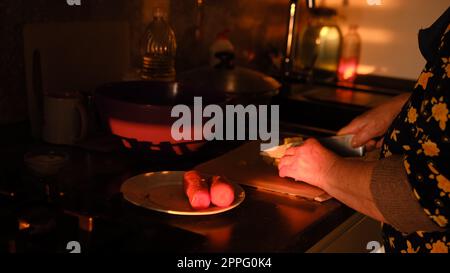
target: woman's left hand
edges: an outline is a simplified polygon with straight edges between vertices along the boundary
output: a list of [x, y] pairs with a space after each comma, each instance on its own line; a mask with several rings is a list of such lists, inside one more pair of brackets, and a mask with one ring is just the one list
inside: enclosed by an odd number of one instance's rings
[[281, 160], [278, 167], [280, 177], [291, 177], [298, 181], [302, 181], [323, 189], [328, 178], [332, 177], [332, 170], [337, 161], [341, 159], [340, 157], [324, 147], [315, 139], [309, 139], [305, 141], [303, 145], [297, 147], [293, 147], [287, 150], [285, 155]]

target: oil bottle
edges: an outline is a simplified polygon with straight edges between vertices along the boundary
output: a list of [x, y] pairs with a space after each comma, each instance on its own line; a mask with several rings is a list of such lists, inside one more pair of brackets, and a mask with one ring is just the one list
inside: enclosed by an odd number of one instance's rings
[[176, 76], [175, 67], [175, 60], [177, 44], [174, 32], [170, 25], [165, 20], [161, 9], [157, 8], [154, 14], [153, 21], [148, 26], [143, 40], [142, 51], [142, 61], [141, 78], [145, 80], [162, 81], [174, 81]]

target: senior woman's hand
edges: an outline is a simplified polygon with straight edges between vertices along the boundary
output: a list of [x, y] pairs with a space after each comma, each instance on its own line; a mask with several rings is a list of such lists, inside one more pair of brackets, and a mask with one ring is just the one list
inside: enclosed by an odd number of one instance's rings
[[337, 161], [341, 159], [340, 157], [324, 147], [315, 139], [312, 138], [305, 141], [303, 145], [288, 149], [285, 155], [280, 161], [278, 168], [280, 177], [290, 177], [296, 180], [305, 182], [324, 189], [328, 177], [332, 176], [333, 167]]
[[363, 160], [346, 159], [339, 156], [324, 147], [315, 139], [307, 139], [303, 145], [289, 149], [279, 163], [279, 175], [282, 177], [289, 177], [299, 181], [302, 181], [322, 189], [332, 196], [348, 206], [373, 218], [386, 223], [386, 220], [376, 206], [371, 193], [370, 188], [371, 175], [375, 166], [376, 162], [367, 162]]
[[375, 140], [376, 138], [384, 135], [397, 115], [398, 115], [402, 107], [406, 102], [411, 94], [406, 93], [393, 98], [389, 101], [372, 109], [351, 121], [348, 125], [341, 129], [337, 134], [339, 135], [354, 134], [352, 141], [352, 146], [357, 147], [365, 145], [367, 150], [370, 151], [376, 148], [380, 148], [382, 146], [383, 140]]

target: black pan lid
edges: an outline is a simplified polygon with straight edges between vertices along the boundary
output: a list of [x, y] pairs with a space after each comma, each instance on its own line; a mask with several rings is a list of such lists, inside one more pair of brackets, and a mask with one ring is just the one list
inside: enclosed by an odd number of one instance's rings
[[212, 90], [221, 91], [233, 95], [256, 94], [276, 95], [278, 92], [281, 85], [277, 80], [260, 72], [250, 69], [233, 65], [233, 57], [226, 54], [223, 54], [217, 57], [222, 59], [221, 63], [215, 67], [206, 66], [178, 74], [178, 80], [183, 83], [205, 90], [211, 89]]

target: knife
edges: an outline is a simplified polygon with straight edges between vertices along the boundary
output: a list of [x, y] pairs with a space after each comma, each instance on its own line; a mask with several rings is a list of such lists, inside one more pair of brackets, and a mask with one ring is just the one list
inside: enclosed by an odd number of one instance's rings
[[354, 135], [340, 135], [342, 136], [337, 136], [318, 138], [318, 141], [325, 147], [333, 151], [337, 154], [344, 157], [361, 157], [365, 155], [365, 145], [358, 147], [354, 148], [351, 144], [352, 139]]
[[[365, 155], [365, 146], [355, 148], [351, 145], [351, 141], [354, 135], [342, 135], [340, 136], [322, 137], [317, 139], [323, 146], [341, 156], [346, 157], [361, 157]], [[286, 150], [291, 147], [302, 145], [303, 141], [294, 141], [294, 142], [287, 144], [275, 147], [261, 152], [261, 155], [275, 159], [279, 159], [284, 156]]]

